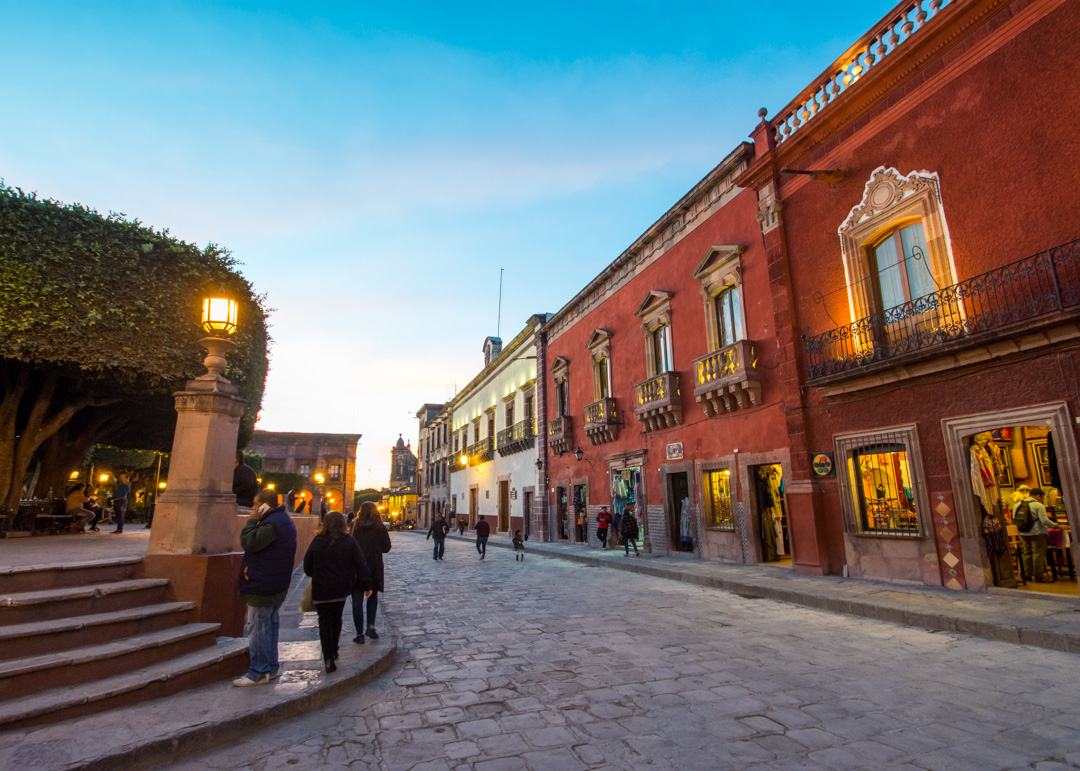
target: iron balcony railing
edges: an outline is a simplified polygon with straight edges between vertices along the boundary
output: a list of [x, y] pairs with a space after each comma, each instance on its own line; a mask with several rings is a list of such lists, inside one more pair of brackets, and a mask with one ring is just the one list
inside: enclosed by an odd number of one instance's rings
[[804, 338], [808, 378], [815, 380], [906, 355], [1051, 314], [1080, 305], [1080, 243], [1079, 239], [1018, 261], [819, 335]]
[[488, 453], [494, 452], [494, 437], [488, 436], [480, 440], [469, 445], [466, 453], [470, 458]]
[[498, 432], [497, 437], [497, 443], [500, 448], [512, 442], [523, 440], [535, 435], [533, 419], [531, 417], [514, 424], [508, 428]]

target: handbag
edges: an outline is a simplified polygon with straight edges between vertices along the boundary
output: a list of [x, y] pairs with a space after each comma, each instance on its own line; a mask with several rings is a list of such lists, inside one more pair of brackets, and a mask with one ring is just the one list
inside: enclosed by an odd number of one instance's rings
[[306, 613], [315, 612], [315, 608], [312, 597], [312, 583], [309, 581], [305, 589], [299, 606], [299, 610]]

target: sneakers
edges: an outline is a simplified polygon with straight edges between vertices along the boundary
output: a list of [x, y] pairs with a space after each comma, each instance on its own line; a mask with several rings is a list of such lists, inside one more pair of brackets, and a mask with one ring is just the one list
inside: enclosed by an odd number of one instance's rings
[[232, 685], [236, 687], [247, 687], [267, 684], [270, 680], [270, 674], [263, 674], [258, 680], [254, 680], [245, 675], [237, 679], [232, 681]]
[[365, 644], [365, 638], [363, 634], [359, 634], [353, 638], [353, 642], [359, 644]]

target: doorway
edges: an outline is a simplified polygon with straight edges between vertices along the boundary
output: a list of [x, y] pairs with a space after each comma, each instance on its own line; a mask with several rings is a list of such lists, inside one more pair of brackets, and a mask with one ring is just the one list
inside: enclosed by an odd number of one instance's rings
[[588, 517], [587, 508], [588, 496], [587, 485], [582, 484], [573, 486], [573, 502], [574, 536], [575, 542], [580, 543], [587, 543], [588, 539]]
[[472, 529], [476, 524], [478, 513], [478, 487], [472, 487], [469, 491], [469, 528]]
[[779, 463], [754, 466], [751, 470], [753, 478], [757, 519], [757, 535], [762, 562], [791, 564], [791, 553], [784, 495], [784, 484], [782, 468]]
[[501, 532], [508, 532], [510, 527], [510, 508], [509, 481], [499, 481], [498, 484], [498, 530]]
[[567, 491], [567, 487], [556, 487], [556, 517], [558, 538], [565, 541], [569, 539], [569, 505]]
[[676, 472], [667, 474], [669, 486], [668, 528], [670, 550], [677, 552], [694, 552], [692, 513], [689, 498], [689, 485], [687, 472]]
[[644, 531], [644, 515], [646, 510], [642, 493], [642, 478], [640, 465], [618, 469], [611, 469], [612, 525], [614, 536], [613, 543], [618, 546], [624, 545], [620, 533], [621, 519], [626, 510], [630, 509], [635, 515], [638, 525], [638, 537], [636, 542], [639, 549], [643, 547]]
[[531, 527], [533, 503], [533, 493], [530, 491], [524, 491], [522, 496], [523, 498], [523, 507], [524, 535], [527, 540], [531, 533]]

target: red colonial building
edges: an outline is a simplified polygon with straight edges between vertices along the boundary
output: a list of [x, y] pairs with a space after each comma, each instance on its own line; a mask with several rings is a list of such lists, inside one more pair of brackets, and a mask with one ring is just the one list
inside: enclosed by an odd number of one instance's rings
[[[751, 145], [739, 148], [552, 319], [546, 329], [549, 488], [552, 536], [575, 539], [579, 511], [593, 519], [602, 504], [646, 512], [645, 543], [656, 553], [690, 548], [698, 557], [743, 563], [792, 561], [796, 570], [956, 588], [1015, 587], [1077, 595], [1071, 526], [1080, 514], [1077, 422], [1080, 418], [1080, 213], [1080, 146], [1071, 121], [1080, 107], [1080, 3], [1063, 0], [911, 0], [897, 6], [772, 119], [761, 119]], [[1050, 584], [1021, 570], [1009, 509], [1022, 486], [1043, 488], [1062, 532], [1049, 538]]]

